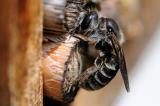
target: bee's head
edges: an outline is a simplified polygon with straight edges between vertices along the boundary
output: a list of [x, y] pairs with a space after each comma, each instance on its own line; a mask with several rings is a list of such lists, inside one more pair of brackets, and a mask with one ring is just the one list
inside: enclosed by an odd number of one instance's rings
[[119, 27], [117, 23], [117, 22], [110, 18], [106, 18], [106, 25], [107, 33], [113, 33], [117, 38], [121, 45], [124, 41], [124, 36], [121, 29]]

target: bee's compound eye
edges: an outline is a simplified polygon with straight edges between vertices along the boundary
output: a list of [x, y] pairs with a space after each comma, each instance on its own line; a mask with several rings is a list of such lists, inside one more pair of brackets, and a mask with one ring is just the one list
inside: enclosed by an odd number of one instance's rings
[[110, 32], [114, 32], [114, 30], [111, 26], [107, 26], [107, 31]]
[[109, 32], [118, 33], [119, 32], [119, 28], [118, 25], [115, 20], [114, 20], [110, 18], [106, 18], [106, 23], [107, 31]]
[[95, 11], [91, 11], [93, 12], [88, 13], [84, 18], [81, 24], [81, 29], [83, 30], [87, 30], [85, 29], [91, 28], [95, 26], [96, 26], [96, 25], [98, 22], [98, 15]]

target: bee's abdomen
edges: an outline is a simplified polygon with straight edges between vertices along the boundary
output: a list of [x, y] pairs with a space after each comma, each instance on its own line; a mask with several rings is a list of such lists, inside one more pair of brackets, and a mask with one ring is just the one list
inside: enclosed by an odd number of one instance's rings
[[88, 80], [87, 80], [83, 83], [81, 85], [82, 88], [89, 90], [96, 90], [101, 88], [108, 84], [115, 76], [118, 70], [119, 69], [113, 70], [108, 68], [104, 68], [100, 70], [98, 70], [89, 77]]

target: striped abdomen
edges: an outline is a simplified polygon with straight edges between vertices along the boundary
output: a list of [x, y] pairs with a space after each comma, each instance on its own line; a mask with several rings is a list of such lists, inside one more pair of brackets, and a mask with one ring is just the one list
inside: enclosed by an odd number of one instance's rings
[[85, 81], [85, 83], [81, 84], [81, 88], [82, 87], [89, 90], [94, 90], [99, 89], [103, 87], [109, 83], [115, 76], [118, 70], [119, 69], [113, 70], [110, 68], [112, 67], [107, 67], [100, 70], [97, 70], [96, 72], [89, 76], [88, 80]]

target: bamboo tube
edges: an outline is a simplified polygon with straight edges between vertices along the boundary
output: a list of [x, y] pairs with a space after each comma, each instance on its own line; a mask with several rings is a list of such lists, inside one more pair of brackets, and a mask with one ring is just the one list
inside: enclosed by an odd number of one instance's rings
[[0, 1], [0, 11], [1, 15], [0, 20], [0, 71], [0, 105], [3, 106], [42, 106], [43, 104], [42, 97], [43, 99], [42, 86], [42, 79], [41, 64], [41, 60], [42, 42], [41, 44], [42, 38], [42, 7], [41, 9], [42, 0], [33, 1], [33, 0], [7, 0], [3, 1]]

